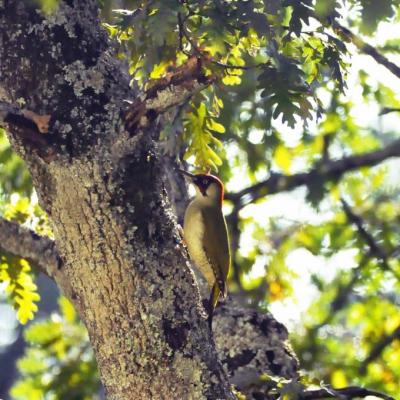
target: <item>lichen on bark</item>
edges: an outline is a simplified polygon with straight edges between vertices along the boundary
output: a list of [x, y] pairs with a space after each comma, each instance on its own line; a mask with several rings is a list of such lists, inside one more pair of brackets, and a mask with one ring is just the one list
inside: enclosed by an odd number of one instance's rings
[[[71, 286], [68, 293], [88, 329], [108, 398], [121, 400], [135, 398], [168, 399], [233, 398], [226, 376], [219, 361], [200, 305], [193, 275], [181, 247], [163, 183], [164, 175], [154, 141], [160, 126], [155, 122], [126, 136], [124, 114], [129, 100], [134, 100], [138, 93], [129, 86], [129, 77], [113, 56], [98, 20], [96, 1], [61, 1], [56, 12], [48, 17], [27, 2], [8, 1], [0, 7], [1, 38], [0, 86], [11, 102], [23, 101], [26, 108], [38, 114], [51, 114], [48, 149], [34, 140], [28, 142], [17, 127], [9, 126], [9, 137], [14, 147], [27, 163], [42, 207], [48, 212], [63, 263], [62, 272]], [[63, 280], [58, 281], [63, 291]]]

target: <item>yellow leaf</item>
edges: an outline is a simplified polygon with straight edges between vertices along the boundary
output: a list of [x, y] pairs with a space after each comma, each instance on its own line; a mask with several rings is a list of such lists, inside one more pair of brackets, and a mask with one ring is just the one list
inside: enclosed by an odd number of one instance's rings
[[348, 386], [348, 383], [345, 375], [343, 371], [344, 370], [337, 369], [339, 370], [334, 370], [331, 375], [331, 382], [333, 387], [336, 388], [342, 388]]
[[281, 299], [283, 296], [283, 288], [281, 284], [277, 281], [273, 281], [269, 283], [269, 290], [271, 301], [275, 301]]
[[222, 108], [223, 108], [224, 105], [222, 99], [221, 99], [216, 95], [214, 95], [213, 102], [213, 107], [217, 109], [218, 111]]
[[38, 309], [37, 305], [34, 303], [39, 301], [40, 297], [37, 291], [37, 287], [33, 281], [30, 272], [31, 269], [29, 264], [26, 260], [20, 259], [16, 261], [12, 259], [5, 260], [8, 262], [7, 275], [5, 273], [5, 269], [1, 277], [6, 283], [5, 289], [7, 294], [8, 295], [17, 314], [17, 318], [21, 324], [26, 324], [28, 320], [33, 319], [35, 313]]
[[17, 312], [17, 318], [22, 325], [26, 324], [29, 320], [33, 319], [34, 315], [34, 314], [38, 309], [35, 303], [27, 302], [20, 301], [19, 308]]
[[58, 6], [58, 1], [56, 0], [42, 0], [40, 1], [42, 9], [46, 14], [50, 14], [54, 12]]
[[241, 78], [236, 75], [226, 75], [222, 80], [222, 82], [226, 85], [237, 85], [241, 83]]
[[74, 308], [72, 304], [69, 300], [64, 297], [60, 297], [59, 302], [60, 308], [65, 319], [67, 322], [71, 323], [75, 322], [76, 318], [76, 313]]
[[115, 36], [118, 32], [118, 27], [115, 25], [111, 25], [107, 23], [102, 23], [103, 26], [111, 37]]
[[204, 121], [207, 111], [205, 103], [201, 103], [198, 109], [197, 108], [197, 113], [199, 121], [199, 125], [202, 126], [203, 126]]
[[209, 129], [219, 133], [223, 133], [225, 132], [225, 128], [222, 124], [218, 123], [214, 120], [210, 118], [207, 122], [207, 126]]
[[320, 153], [323, 151], [324, 143], [324, 139], [322, 135], [320, 135], [315, 138], [315, 139], [312, 146], [312, 151], [316, 153]]
[[169, 62], [164, 61], [154, 66], [152, 72], [151, 70], [150, 77], [151, 79], [155, 79], [159, 78], [164, 75], [169, 65]]
[[333, 186], [330, 191], [330, 194], [332, 199], [334, 203], [338, 203], [340, 200], [341, 196], [341, 192], [338, 186]]
[[211, 162], [212, 166], [214, 164], [216, 165], [214, 167], [222, 165], [222, 161], [220, 157], [210, 148], [208, 148], [208, 152], [207, 153], [208, 157], [208, 161]]
[[274, 159], [276, 163], [286, 174], [290, 173], [291, 159], [291, 154], [289, 150], [283, 145], [279, 145], [275, 150]]
[[306, 247], [311, 247], [313, 244], [313, 240], [311, 236], [303, 229], [300, 229], [297, 234], [297, 238], [298, 242]]

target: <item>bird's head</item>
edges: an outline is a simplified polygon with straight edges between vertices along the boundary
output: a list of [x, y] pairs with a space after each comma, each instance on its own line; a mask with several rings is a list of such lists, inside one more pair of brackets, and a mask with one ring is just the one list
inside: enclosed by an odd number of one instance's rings
[[208, 173], [204, 174], [193, 174], [187, 171], [179, 169], [179, 171], [187, 177], [194, 186], [196, 191], [196, 198], [207, 203], [217, 204], [221, 206], [223, 201], [224, 195], [224, 188], [223, 184], [219, 178], [215, 176]]

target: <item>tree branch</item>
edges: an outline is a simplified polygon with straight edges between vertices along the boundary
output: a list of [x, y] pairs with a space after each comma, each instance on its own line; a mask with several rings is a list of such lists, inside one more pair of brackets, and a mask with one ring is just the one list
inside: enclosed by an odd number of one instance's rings
[[202, 90], [211, 84], [214, 80], [214, 76], [206, 76], [203, 70], [203, 60], [193, 55], [185, 64], [166, 74], [166, 76], [151, 82], [149, 87], [146, 91], [144, 96], [132, 103], [125, 115], [126, 128], [130, 133], [134, 133], [137, 128], [144, 128], [148, 127], [150, 122], [156, 119], [159, 115], [164, 113], [169, 109], [183, 103], [196, 93]]
[[300, 398], [304, 400], [320, 399], [331, 398], [342, 398], [344, 399], [361, 397], [374, 396], [378, 397], [385, 400], [395, 400], [394, 398], [385, 394], [375, 391], [360, 387], [352, 386], [347, 388], [337, 389], [326, 388], [315, 390], [309, 390], [302, 393]]
[[6, 252], [25, 259], [31, 263], [42, 272], [51, 278], [56, 280], [60, 277], [60, 273], [63, 263], [59, 255], [54, 241], [46, 237], [40, 236], [33, 231], [23, 227], [17, 223], [0, 218], [0, 249]]
[[358, 36], [349, 29], [338, 22], [334, 19], [324, 19], [320, 17], [314, 13], [313, 17], [320, 22], [323, 26], [331, 26], [335, 31], [338, 34], [346, 39], [346, 41], [351, 41], [357, 48], [361, 52], [372, 57], [375, 61], [382, 65], [395, 75], [396, 77], [400, 78], [400, 68], [396, 64], [392, 62], [385, 56], [372, 46], [364, 41]]
[[366, 230], [364, 221], [360, 216], [353, 212], [349, 204], [342, 198], [341, 202], [346, 215], [349, 222], [355, 225], [360, 235], [364, 240], [367, 244], [370, 250], [371, 254], [382, 261], [385, 265], [385, 269], [388, 269], [387, 262], [387, 256], [384, 250], [380, 247], [371, 233]]
[[330, 323], [334, 318], [337, 312], [343, 309], [346, 305], [349, 299], [349, 297], [355, 286], [360, 277], [360, 273], [361, 271], [367, 263], [368, 257], [364, 256], [359, 265], [355, 268], [352, 271], [351, 277], [348, 283], [339, 285], [338, 286], [336, 294], [329, 306], [329, 311], [323, 321], [319, 323], [310, 329], [310, 335], [315, 336], [316, 332], [324, 326]]
[[259, 391], [262, 384], [260, 377], [265, 373], [290, 379], [297, 379], [299, 364], [296, 356], [292, 350], [288, 341], [288, 333], [285, 327], [274, 319], [271, 314], [258, 312], [254, 310], [241, 307], [234, 301], [229, 300], [216, 309], [214, 319], [213, 334], [219, 357], [233, 385], [249, 398], [255, 398], [252, 393]]
[[400, 325], [389, 335], [384, 335], [375, 345], [372, 349], [367, 357], [362, 362], [359, 370], [361, 374], [365, 374], [368, 366], [371, 362], [378, 358], [386, 347], [390, 345], [393, 341], [400, 338]]
[[332, 23], [332, 27], [348, 40], [350, 40], [357, 48], [361, 52], [370, 56], [377, 62], [385, 67], [391, 72], [398, 78], [400, 78], [400, 68], [394, 63], [390, 61], [387, 57], [383, 55], [371, 45], [365, 42], [351, 31], [347, 28], [338, 23], [337, 21], [333, 20]]
[[376, 165], [389, 158], [400, 156], [400, 138], [383, 149], [359, 155], [350, 156], [337, 160], [329, 161], [315, 167], [308, 172], [300, 173], [292, 175], [285, 175], [278, 173], [272, 173], [268, 179], [235, 193], [227, 193], [226, 199], [232, 201], [240, 207], [242, 207], [259, 199], [267, 195], [291, 190], [297, 187], [310, 184], [314, 181], [322, 180], [323, 181], [340, 179], [346, 173], [362, 167], [370, 167]]
[[398, 279], [400, 279], [400, 277], [390, 266], [388, 260], [388, 255], [385, 250], [381, 248], [371, 233], [366, 230], [364, 222], [360, 216], [354, 213], [348, 203], [343, 199], [341, 199], [342, 204], [348, 220], [356, 226], [360, 236], [366, 243], [369, 248], [371, 256], [376, 257], [380, 261], [382, 266], [384, 270], [389, 271]]
[[0, 126], [10, 124], [16, 129], [18, 136], [43, 153], [51, 143], [52, 139], [50, 135], [47, 135], [49, 127], [50, 115], [39, 115], [29, 110], [19, 108], [0, 99]]

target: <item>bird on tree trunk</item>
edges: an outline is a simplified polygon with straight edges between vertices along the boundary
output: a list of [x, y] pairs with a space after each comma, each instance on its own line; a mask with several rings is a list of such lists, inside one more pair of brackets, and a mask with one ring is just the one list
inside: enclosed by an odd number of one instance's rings
[[194, 186], [196, 191], [196, 195], [187, 207], [184, 218], [184, 237], [190, 257], [205, 278], [211, 290], [210, 297], [208, 303], [208, 319], [211, 330], [213, 313], [220, 297], [225, 298], [227, 294], [227, 280], [230, 264], [230, 250], [228, 234], [226, 222], [222, 212], [222, 206], [224, 194], [224, 186], [220, 179], [215, 176], [208, 174], [193, 174], [183, 170], [179, 171], [186, 176]]

